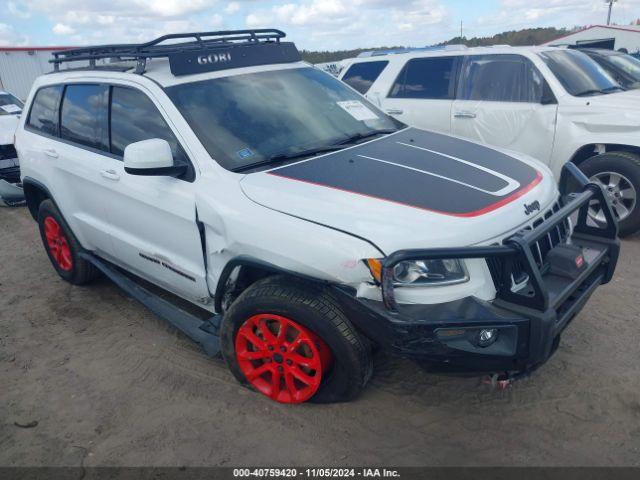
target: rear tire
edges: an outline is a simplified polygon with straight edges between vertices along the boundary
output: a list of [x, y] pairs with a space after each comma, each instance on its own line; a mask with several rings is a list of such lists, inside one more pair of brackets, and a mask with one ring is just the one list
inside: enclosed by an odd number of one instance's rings
[[[640, 195], [640, 155], [628, 152], [608, 152], [591, 157], [580, 164], [580, 168], [586, 176], [592, 180], [598, 180], [605, 185], [605, 191], [610, 192], [613, 207], [615, 211], [621, 212], [629, 211], [628, 215], [619, 221], [619, 236], [624, 237], [640, 230], [640, 205], [638, 196]], [[632, 193], [628, 193], [628, 197], [615, 195], [621, 191], [633, 192], [633, 199], [630, 197]], [[611, 183], [613, 187], [612, 191], [608, 189], [611, 177], [608, 173], [614, 173], [614, 179]], [[619, 186], [617, 191], [615, 186]]]
[[99, 271], [91, 264], [78, 256], [82, 249], [56, 206], [51, 199], [46, 199], [39, 205], [38, 214], [38, 222], [42, 241], [45, 249], [54, 268], [61, 278], [70, 283], [76, 285], [86, 284], [99, 276]]
[[[369, 348], [364, 340], [345, 316], [337, 302], [324, 287], [284, 276], [274, 276], [256, 282], [244, 291], [225, 313], [220, 332], [223, 358], [238, 381], [281, 403], [300, 403], [306, 401], [325, 403], [347, 401], [356, 397], [371, 377], [373, 366]], [[298, 363], [290, 364], [289, 349], [298, 337], [312, 338], [312, 342], [305, 340], [306, 358], [302, 359], [306, 376], [299, 376]], [[281, 325], [287, 325], [284, 335], [299, 333], [294, 337], [278, 342]], [[264, 371], [261, 378], [248, 379], [259, 367]], [[261, 322], [268, 330], [265, 335], [257, 324]], [[292, 369], [296, 369], [296, 383], [292, 383]], [[298, 378], [309, 379], [307, 384], [299, 383]], [[248, 354], [252, 356], [250, 361], [245, 360]], [[247, 335], [254, 340], [246, 342]], [[305, 355], [304, 351], [297, 350], [301, 355]]]

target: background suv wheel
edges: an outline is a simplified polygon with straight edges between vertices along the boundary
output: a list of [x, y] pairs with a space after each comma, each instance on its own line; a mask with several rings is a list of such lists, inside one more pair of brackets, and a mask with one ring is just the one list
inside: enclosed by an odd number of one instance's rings
[[[619, 221], [620, 236], [625, 236], [640, 230], [640, 206], [638, 202], [638, 196], [640, 192], [640, 156], [634, 153], [626, 152], [608, 152], [590, 158], [580, 165], [581, 169], [590, 180], [601, 184], [608, 196], [615, 213], [618, 217]], [[604, 215], [600, 208], [591, 208], [589, 214], [598, 224], [604, 222]]]

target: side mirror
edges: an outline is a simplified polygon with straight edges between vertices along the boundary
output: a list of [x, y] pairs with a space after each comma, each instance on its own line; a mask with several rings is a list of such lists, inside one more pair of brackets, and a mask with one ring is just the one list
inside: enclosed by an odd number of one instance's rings
[[133, 175], [154, 176], [179, 176], [186, 172], [187, 167], [184, 165], [174, 165], [173, 155], [169, 143], [165, 140], [156, 138], [137, 142], [128, 145], [124, 151], [124, 168], [126, 172]]

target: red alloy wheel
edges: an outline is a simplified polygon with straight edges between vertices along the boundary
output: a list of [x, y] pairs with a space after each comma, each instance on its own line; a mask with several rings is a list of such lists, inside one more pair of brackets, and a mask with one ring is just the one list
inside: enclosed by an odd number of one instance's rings
[[321, 338], [305, 327], [285, 317], [269, 314], [259, 314], [251, 317], [242, 324], [237, 333], [235, 343], [236, 356], [240, 369], [247, 379], [258, 391], [276, 401], [283, 403], [303, 403], [314, 395], [320, 386], [323, 376], [332, 364], [333, 356], [328, 346]]
[[59, 267], [60, 268], [65, 271], [71, 271], [73, 267], [73, 263], [71, 251], [68, 241], [59, 224], [52, 216], [47, 216], [44, 221], [44, 227], [45, 235], [50, 253]]

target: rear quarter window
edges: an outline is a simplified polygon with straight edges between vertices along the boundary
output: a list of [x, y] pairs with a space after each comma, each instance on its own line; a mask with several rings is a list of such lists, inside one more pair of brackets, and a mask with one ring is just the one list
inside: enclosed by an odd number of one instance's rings
[[372, 61], [353, 64], [347, 71], [342, 78], [343, 81], [362, 94], [365, 94], [376, 80], [388, 64], [388, 61]]
[[58, 111], [63, 87], [60, 84], [55, 86], [45, 87], [38, 90], [33, 101], [26, 124], [29, 128], [48, 135], [57, 135], [58, 131]]

